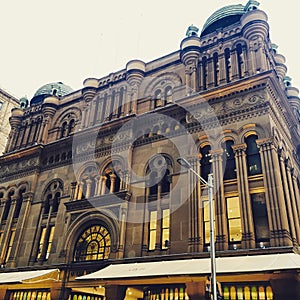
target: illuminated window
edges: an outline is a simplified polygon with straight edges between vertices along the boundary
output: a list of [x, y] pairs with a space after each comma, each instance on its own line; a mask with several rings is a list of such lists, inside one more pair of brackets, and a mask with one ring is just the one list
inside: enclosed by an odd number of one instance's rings
[[162, 238], [161, 242], [162, 246], [162, 249], [168, 249], [169, 245], [170, 237], [170, 211], [169, 209], [165, 209], [163, 210], [162, 211], [162, 225], [161, 234]]
[[15, 236], [15, 230], [11, 231], [11, 233], [8, 246], [4, 262], [6, 263], [8, 260], [10, 256], [13, 245], [14, 240]]
[[158, 231], [159, 226], [161, 228], [160, 232], [160, 236], [161, 250], [165, 250], [169, 248], [170, 236], [170, 210], [168, 209], [162, 209], [161, 212], [161, 218], [162, 219], [158, 218], [158, 213], [156, 210], [150, 211], [149, 230], [149, 239], [148, 250], [155, 250], [156, 242]]
[[241, 220], [240, 211], [239, 198], [237, 197], [229, 197], [231, 198], [226, 198], [227, 208], [228, 227], [229, 229], [229, 241], [232, 242], [241, 242], [242, 238], [242, 231]]
[[111, 238], [109, 233], [107, 229], [103, 226], [99, 225], [94, 225], [94, 226], [87, 228], [80, 236], [76, 243], [74, 257], [74, 261], [100, 260], [109, 258], [111, 242]]
[[38, 252], [37, 255], [37, 259], [41, 259], [48, 260], [49, 256], [50, 256], [53, 239], [54, 235], [55, 227], [54, 225], [51, 225], [48, 231], [46, 227], [43, 227], [42, 229], [39, 244]]
[[[208, 200], [204, 200], [203, 202], [202, 200], [203, 207], [203, 211], [204, 229], [204, 243], [206, 244], [210, 244], [210, 209], [209, 202]], [[215, 225], [215, 213], [214, 215], [214, 227]], [[213, 201], [213, 212], [214, 210], [214, 199]]]
[[46, 260], [48, 259], [51, 252], [51, 249], [54, 235], [55, 227], [56, 226], [50, 226], [50, 230], [48, 242], [47, 246], [46, 255]]
[[149, 232], [149, 245], [148, 249], [151, 250], [155, 250], [156, 239], [157, 227], [157, 211], [151, 211], [150, 214]]
[[42, 230], [40, 239], [39, 246], [38, 250], [37, 259], [40, 259], [42, 254], [42, 251], [45, 240], [46, 231], [46, 227], [43, 227]]

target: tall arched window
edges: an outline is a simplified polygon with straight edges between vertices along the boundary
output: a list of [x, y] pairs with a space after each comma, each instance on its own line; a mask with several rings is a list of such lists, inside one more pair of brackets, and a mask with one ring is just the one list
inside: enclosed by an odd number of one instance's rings
[[212, 171], [211, 166], [212, 168], [210, 149], [211, 151], [211, 149], [210, 145], [207, 145], [200, 149], [200, 152], [201, 156], [200, 163], [201, 177], [205, 179], [206, 181], [208, 180], [208, 176]]
[[23, 201], [23, 192], [24, 194], [26, 190], [27, 189], [23, 188], [19, 191], [17, 201], [16, 200], [16, 205], [14, 213], [14, 218], [18, 218], [20, 213]]
[[214, 73], [214, 85], [217, 86], [218, 86], [219, 72], [219, 63], [218, 54], [216, 51], [213, 55], [213, 59]]
[[262, 172], [262, 168], [260, 155], [258, 146], [257, 145], [256, 141], [259, 137], [256, 135], [251, 135], [244, 139], [247, 145], [246, 154], [247, 161], [248, 175], [254, 175], [261, 174]]
[[106, 178], [105, 184], [106, 188], [105, 190], [105, 194], [119, 192], [121, 187], [121, 181], [120, 176], [121, 166], [122, 165], [117, 162], [115, 162], [107, 165], [104, 171], [104, 175]]
[[82, 232], [77, 241], [75, 245], [74, 258], [75, 262], [81, 261], [98, 260], [108, 259], [109, 258], [111, 242], [111, 238], [110, 234], [108, 230], [105, 226], [101, 225], [94, 225], [89, 227]]
[[48, 214], [51, 210], [51, 213], [57, 213], [59, 206], [59, 201], [62, 194], [63, 189], [63, 185], [61, 181], [59, 180], [55, 180], [49, 184], [46, 189], [44, 193], [43, 214]]
[[238, 44], [236, 48], [237, 60], [238, 68], [238, 72], [239, 78], [242, 78], [243, 76], [243, 63], [244, 65], [243, 56], [243, 49], [241, 44]]
[[68, 126], [66, 121], [64, 122], [63, 123], [61, 127], [61, 131], [60, 138], [62, 138], [66, 136], [67, 134], [67, 126]]
[[82, 182], [80, 184], [82, 192], [82, 197], [81, 195], [80, 199], [85, 198], [89, 198], [94, 196], [97, 194], [96, 187], [99, 183], [99, 172], [96, 167], [92, 166], [90, 166], [86, 168], [81, 176], [80, 182]]
[[224, 180], [228, 180], [233, 179], [237, 177], [236, 170], [235, 156], [233, 151], [232, 147], [234, 143], [232, 140], [229, 140], [222, 143], [223, 152], [223, 156], [224, 176]]
[[11, 207], [12, 197], [14, 194], [15, 193], [14, 190], [11, 190], [8, 194], [8, 196], [5, 204], [4, 211], [2, 217], [2, 222], [7, 220], [9, 213]]
[[170, 192], [170, 176], [172, 165], [170, 160], [167, 156], [158, 155], [150, 160], [146, 172], [148, 179], [147, 185], [149, 189], [149, 195], [153, 197], [156, 197], [159, 193], [161, 194]]
[[172, 89], [169, 85], [167, 88], [166, 86], [165, 93], [165, 103], [166, 105], [172, 103]]
[[226, 80], [229, 84], [231, 77], [231, 67], [230, 50], [227, 48], [226, 48], [224, 53], [225, 57], [225, 61], [226, 75]]
[[157, 89], [154, 95], [154, 108], [157, 108], [162, 106], [162, 94], [160, 88], [158, 91]]

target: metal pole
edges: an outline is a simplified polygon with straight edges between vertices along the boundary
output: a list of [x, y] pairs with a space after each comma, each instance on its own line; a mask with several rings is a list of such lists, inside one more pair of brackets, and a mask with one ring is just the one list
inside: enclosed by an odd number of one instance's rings
[[213, 195], [213, 174], [209, 174], [208, 177], [208, 181], [205, 180], [195, 171], [187, 160], [183, 158], [179, 157], [177, 160], [178, 163], [189, 170], [198, 177], [200, 181], [208, 187], [209, 210], [210, 218], [210, 244], [211, 278], [211, 293], [213, 297], [213, 300], [217, 300], [217, 289], [216, 270], [215, 247], [215, 237], [214, 218]]
[[217, 291], [216, 270], [215, 249], [215, 238], [214, 221], [214, 217], [213, 196], [213, 175], [209, 173], [208, 178], [208, 193], [209, 203], [210, 223], [210, 248], [211, 268], [211, 291], [213, 296], [213, 300], [217, 300]]

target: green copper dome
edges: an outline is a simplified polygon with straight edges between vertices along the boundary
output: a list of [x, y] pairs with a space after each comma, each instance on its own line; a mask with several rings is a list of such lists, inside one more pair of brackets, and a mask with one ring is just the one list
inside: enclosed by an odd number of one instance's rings
[[49, 96], [54, 96], [61, 97], [73, 92], [72, 88], [66, 85], [61, 82], [55, 82], [57, 83], [52, 83], [46, 84], [39, 88], [34, 95], [30, 102], [30, 105], [33, 105], [43, 103], [44, 99]]
[[246, 11], [245, 6], [241, 4], [236, 4], [238, 5], [229, 5], [217, 10], [208, 18], [203, 27], [201, 34], [201, 36], [211, 33], [220, 28], [223, 28], [235, 23], [239, 21], [241, 17]]
[[201, 34], [201, 36], [211, 33], [219, 29], [226, 27], [235, 23], [239, 22], [242, 15], [249, 11], [254, 10], [259, 6], [259, 2], [255, 0], [249, 0], [246, 5], [239, 4], [233, 5], [229, 5], [219, 9], [212, 14], [207, 20], [204, 25]]

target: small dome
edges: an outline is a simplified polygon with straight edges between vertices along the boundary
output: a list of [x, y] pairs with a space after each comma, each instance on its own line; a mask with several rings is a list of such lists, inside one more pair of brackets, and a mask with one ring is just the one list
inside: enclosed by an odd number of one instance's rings
[[208, 18], [203, 27], [201, 34], [201, 36], [214, 32], [216, 29], [226, 27], [239, 21], [242, 15], [246, 12], [245, 10], [245, 6], [241, 4], [236, 4], [238, 5], [231, 5], [221, 8], [216, 11]]
[[31, 100], [30, 105], [40, 104], [43, 103], [44, 99], [49, 96], [54, 96], [61, 97], [73, 92], [72, 88], [66, 85], [61, 82], [57, 82], [55, 83], [51, 83], [44, 85], [36, 91], [33, 98]]

